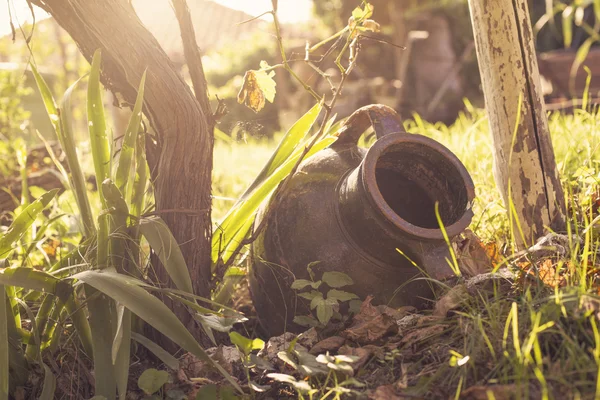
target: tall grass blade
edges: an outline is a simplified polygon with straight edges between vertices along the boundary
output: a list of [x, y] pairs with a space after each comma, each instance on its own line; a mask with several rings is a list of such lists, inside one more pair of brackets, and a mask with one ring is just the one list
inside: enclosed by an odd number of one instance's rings
[[585, 61], [589, 53], [591, 46], [597, 41], [596, 37], [592, 36], [584, 41], [578, 49], [576, 53], [575, 59], [570, 69], [569, 86], [571, 92], [575, 93], [575, 83], [576, 77], [580, 67]]
[[123, 279], [123, 275], [110, 271], [99, 272], [91, 270], [78, 273], [73, 278], [80, 280], [88, 285], [92, 286], [117, 302], [122, 304], [149, 324], [184, 349], [217, 369], [229, 382], [233, 386], [242, 393], [241, 389], [235, 380], [217, 363], [211, 359], [181, 322], [165, 304], [138, 285], [132, 284], [135, 280], [133, 278]]
[[[96, 180], [100, 183], [111, 176], [110, 170], [111, 170], [110, 145], [107, 133], [105, 117], [100, 85], [100, 73], [101, 51], [97, 49], [93, 56], [91, 69], [88, 83], [87, 102], [87, 111], [90, 142], [96, 176]], [[102, 190], [99, 186], [99, 191], [102, 195]]]
[[187, 266], [178, 244], [168, 227], [161, 218], [153, 216], [154, 217], [144, 218], [140, 220], [139, 227], [140, 232], [146, 239], [155, 253], [156, 253], [164, 267], [178, 289], [189, 293], [193, 293], [193, 289], [191, 280]]
[[575, 11], [573, 5], [569, 5], [563, 10], [562, 15], [563, 44], [565, 48], [569, 48], [572, 45], [573, 29], [572, 27], [574, 18]]
[[12, 145], [15, 151], [15, 154], [20, 173], [21, 181], [21, 201], [20, 205], [25, 206], [29, 205], [29, 189], [27, 167], [27, 160], [28, 156], [27, 147], [25, 142], [22, 138], [18, 138], [14, 140]]
[[137, 97], [132, 112], [121, 147], [118, 166], [115, 177], [115, 182], [119, 190], [125, 195], [128, 191], [126, 185], [128, 185], [130, 173], [132, 166], [132, 162], [134, 159], [134, 154], [142, 117], [142, 112], [146, 71], [144, 71], [139, 85]]
[[8, 320], [6, 301], [6, 295], [4, 285], [0, 284], [0, 400], [8, 400], [9, 393], [9, 365]]
[[14, 220], [4, 235], [0, 239], [0, 258], [5, 258], [8, 252], [10, 252], [14, 243], [20, 239], [34, 223], [37, 217], [50, 203], [55, 197], [59, 189], [55, 189], [45, 193], [24, 209]]

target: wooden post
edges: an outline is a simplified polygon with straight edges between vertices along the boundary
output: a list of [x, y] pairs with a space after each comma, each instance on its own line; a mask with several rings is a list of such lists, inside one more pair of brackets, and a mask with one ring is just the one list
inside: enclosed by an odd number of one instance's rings
[[[469, 0], [478, 60], [494, 150], [494, 171], [495, 179], [513, 223], [513, 233], [517, 246], [521, 248], [531, 245], [538, 238], [544, 235], [548, 228], [559, 232], [564, 229], [565, 202], [558, 174], [545, 111], [529, 13], [526, 0]], [[511, 202], [515, 209], [511, 214]], [[523, 100], [519, 110], [519, 99]], [[520, 223], [520, 230], [515, 222]]]

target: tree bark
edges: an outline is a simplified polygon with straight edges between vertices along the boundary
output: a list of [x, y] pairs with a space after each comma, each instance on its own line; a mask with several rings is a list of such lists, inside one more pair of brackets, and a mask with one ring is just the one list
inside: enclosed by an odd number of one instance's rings
[[[565, 202], [556, 164], [543, 102], [539, 72], [532, 36], [532, 30], [526, 0], [469, 0], [479, 66], [494, 149], [494, 174], [508, 211], [514, 221], [512, 232], [518, 246], [522, 248], [531, 244], [545, 233], [547, 227], [559, 231], [564, 229]], [[519, 111], [519, 98], [522, 98], [522, 106]], [[517, 123], [516, 137], [512, 137]], [[511, 213], [511, 202], [515, 211]], [[521, 228], [516, 225], [517, 220]]]
[[[196, 100], [190, 89], [151, 33], [142, 25], [130, 3], [123, 0], [31, 0], [34, 4], [49, 12], [72, 37], [85, 57], [90, 61], [95, 50], [102, 48], [102, 82], [107, 88], [122, 95], [125, 101], [131, 104], [135, 102], [137, 87], [144, 70], [148, 68], [145, 92], [144, 111], [157, 135], [157, 152], [149, 151], [148, 160], [154, 179], [156, 207], [179, 243], [188, 266], [196, 294], [209, 297], [210, 293], [210, 283], [211, 181], [213, 138], [209, 129], [210, 111], [207, 107], [208, 99]], [[185, 307], [164, 298], [165, 303], [169, 306], [196, 337], [202, 336], [202, 332]], [[161, 286], [172, 286], [171, 282], [163, 267], [155, 266], [156, 276]], [[206, 93], [197, 93], [201, 97], [206, 97]]]

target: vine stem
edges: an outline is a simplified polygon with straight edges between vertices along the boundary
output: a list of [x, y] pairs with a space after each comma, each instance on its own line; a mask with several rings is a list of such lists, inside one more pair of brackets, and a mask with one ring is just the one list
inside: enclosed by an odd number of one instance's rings
[[[232, 265], [237, 256], [244, 247], [254, 242], [264, 229], [269, 216], [278, 206], [281, 196], [286, 190], [292, 178], [308, 153], [317, 141], [323, 136], [325, 127], [331, 115], [332, 110], [341, 92], [345, 82], [348, 76], [354, 69], [359, 51], [359, 35], [346, 43], [345, 49], [350, 48], [352, 57], [347, 68], [341, 67], [341, 78], [337, 87], [329, 104], [324, 104], [325, 114], [323, 119], [317, 132], [309, 143], [304, 149], [299, 158], [290, 172], [274, 192], [273, 198], [263, 217], [251, 236], [241, 241], [237, 247], [233, 251], [223, 269], [224, 272]], [[281, 39], [279, 35], [278, 39], [282, 44]]]

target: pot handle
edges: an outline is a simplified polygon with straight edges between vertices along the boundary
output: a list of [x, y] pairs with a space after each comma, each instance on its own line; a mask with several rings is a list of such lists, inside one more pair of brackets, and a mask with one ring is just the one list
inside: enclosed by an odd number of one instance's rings
[[397, 112], [390, 107], [380, 104], [372, 104], [360, 108], [353, 113], [344, 123], [341, 127], [338, 133], [338, 140], [331, 146], [342, 146], [350, 144], [356, 145], [361, 135], [371, 126], [372, 126], [378, 139], [388, 134], [395, 133], [406, 133], [400, 117]]

